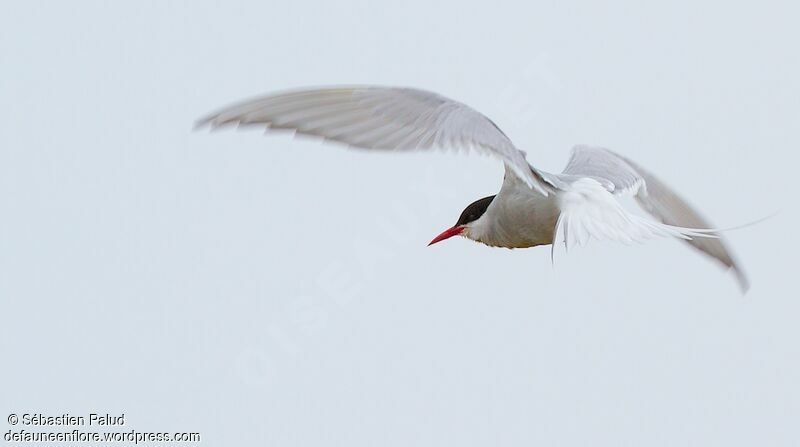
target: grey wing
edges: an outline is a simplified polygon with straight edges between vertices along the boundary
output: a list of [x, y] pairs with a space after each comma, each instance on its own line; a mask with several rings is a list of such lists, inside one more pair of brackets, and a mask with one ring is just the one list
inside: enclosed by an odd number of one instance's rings
[[302, 134], [311, 135], [365, 149], [396, 150], [427, 149], [436, 148], [473, 149], [496, 156], [517, 176], [530, 187], [547, 196], [552, 187], [544, 181], [539, 172], [527, 163], [524, 153], [515, 147], [508, 137], [488, 118], [466, 105], [430, 92], [408, 88], [364, 86], [360, 87], [334, 87], [306, 89], [269, 95], [227, 107], [198, 121], [197, 126], [208, 126], [215, 128], [228, 124], [247, 125], [262, 125], [269, 129], [290, 129]]
[[601, 183], [606, 189], [615, 194], [628, 194], [637, 192], [644, 181], [642, 177], [626, 160], [607, 149], [582, 145], [578, 145], [573, 148], [572, 153], [567, 165], [562, 172], [562, 175], [577, 177], [589, 177]]
[[[580, 145], [575, 147], [566, 168], [560, 176], [563, 179], [573, 177], [590, 177], [600, 182], [606, 189], [615, 194], [635, 194], [636, 201], [643, 209], [663, 223], [672, 226], [699, 229], [713, 228], [700, 214], [663, 182], [641, 167], [630, 160], [607, 149]], [[742, 289], [746, 291], [750, 286], [743, 271], [725, 244], [721, 236], [717, 238], [698, 238], [686, 239], [687, 243], [733, 270]]]

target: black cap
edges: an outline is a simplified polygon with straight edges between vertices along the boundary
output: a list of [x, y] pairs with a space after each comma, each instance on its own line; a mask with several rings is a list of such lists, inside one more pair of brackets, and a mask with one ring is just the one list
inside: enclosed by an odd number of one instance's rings
[[495, 197], [495, 194], [478, 200], [472, 203], [465, 208], [458, 220], [455, 226], [457, 227], [474, 221], [481, 217], [486, 211], [488, 207]]

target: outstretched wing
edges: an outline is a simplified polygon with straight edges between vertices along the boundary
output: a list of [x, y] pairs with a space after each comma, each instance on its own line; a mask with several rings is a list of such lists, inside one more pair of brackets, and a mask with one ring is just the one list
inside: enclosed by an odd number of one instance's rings
[[[562, 215], [557, 230], [557, 238], [563, 233], [565, 243], [582, 243], [590, 237], [612, 239], [622, 241], [638, 241], [656, 236], [674, 236], [683, 239], [692, 246], [734, 271], [743, 290], [749, 287], [747, 278], [722, 239], [699, 213], [660, 180], [633, 162], [607, 149], [587, 146], [576, 146], [566, 167], [559, 177], [570, 185], [562, 195]], [[627, 213], [613, 195], [633, 195], [640, 206], [659, 221], [657, 222]], [[603, 191], [591, 184], [602, 186]]]
[[262, 125], [269, 129], [290, 129], [302, 134], [317, 136], [358, 148], [388, 150], [405, 150], [438, 148], [473, 149], [499, 157], [527, 185], [545, 195], [551, 189], [538, 172], [527, 163], [524, 153], [515, 147], [508, 137], [488, 118], [466, 105], [433, 93], [417, 89], [365, 86], [361, 87], [338, 87], [307, 89], [275, 94], [247, 101], [225, 108], [198, 121], [197, 126], [208, 126], [215, 128], [228, 124], [247, 125]]

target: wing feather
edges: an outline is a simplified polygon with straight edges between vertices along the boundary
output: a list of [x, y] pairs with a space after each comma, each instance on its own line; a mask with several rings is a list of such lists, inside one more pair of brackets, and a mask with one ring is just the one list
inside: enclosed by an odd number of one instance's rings
[[367, 149], [394, 150], [431, 149], [435, 147], [455, 149], [472, 149], [497, 156], [518, 177], [530, 187], [545, 195], [553, 189], [542, 174], [527, 163], [524, 153], [515, 147], [508, 137], [488, 118], [466, 105], [433, 93], [416, 89], [366, 86], [362, 87], [336, 87], [307, 89], [275, 94], [247, 101], [225, 108], [198, 121], [197, 127], [207, 126], [214, 128], [232, 124], [247, 125], [263, 124], [267, 129], [287, 129], [356, 147]]
[[[746, 291], [749, 286], [746, 276], [721, 237], [713, 230], [713, 226], [683, 199], [664, 183], [634, 162], [607, 149], [580, 145], [575, 147], [566, 168], [558, 177], [569, 186], [565, 187], [567, 197], [572, 198], [564, 203], [562, 210], [571, 214], [569, 221], [585, 220], [584, 225], [591, 237], [623, 241], [627, 239], [638, 242], [657, 236], [671, 236], [684, 240], [694, 248], [713, 258], [728, 268], [733, 270], [742, 289]], [[637, 204], [658, 221], [653, 221], [627, 212], [617, 200], [612, 200], [614, 195], [634, 195]], [[606, 191], [600, 191], [596, 186], [600, 186]], [[579, 202], [575, 197], [583, 197]], [[556, 228], [556, 237], [560, 230]]]

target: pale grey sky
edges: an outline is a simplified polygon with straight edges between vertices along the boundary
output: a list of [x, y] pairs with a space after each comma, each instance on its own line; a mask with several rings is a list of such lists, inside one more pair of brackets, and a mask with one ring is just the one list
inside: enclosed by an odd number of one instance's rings
[[[800, 443], [800, 304], [796, 277], [798, 212], [796, 181], [800, 93], [798, 7], [791, 2], [555, 2], [126, 2], [4, 2], [0, 17], [0, 337], [0, 412], [124, 412], [137, 431], [201, 431], [206, 445], [325, 446], [582, 446], [792, 446]], [[659, 241], [633, 247], [594, 243], [550, 264], [549, 248], [507, 251], [456, 239], [428, 248], [427, 241], [454, 222], [467, 203], [498, 191], [503, 169], [494, 159], [443, 154], [371, 154], [256, 132], [192, 132], [193, 120], [220, 106], [264, 92], [301, 86], [343, 83], [403, 85], [433, 90], [469, 104], [490, 117], [543, 169], [559, 171], [576, 142], [607, 146], [641, 163], [685, 195], [719, 226], [732, 226], [782, 209], [782, 214], [758, 226], [731, 232], [728, 238], [753, 283], [743, 298], [733, 277], [676, 241]]]

